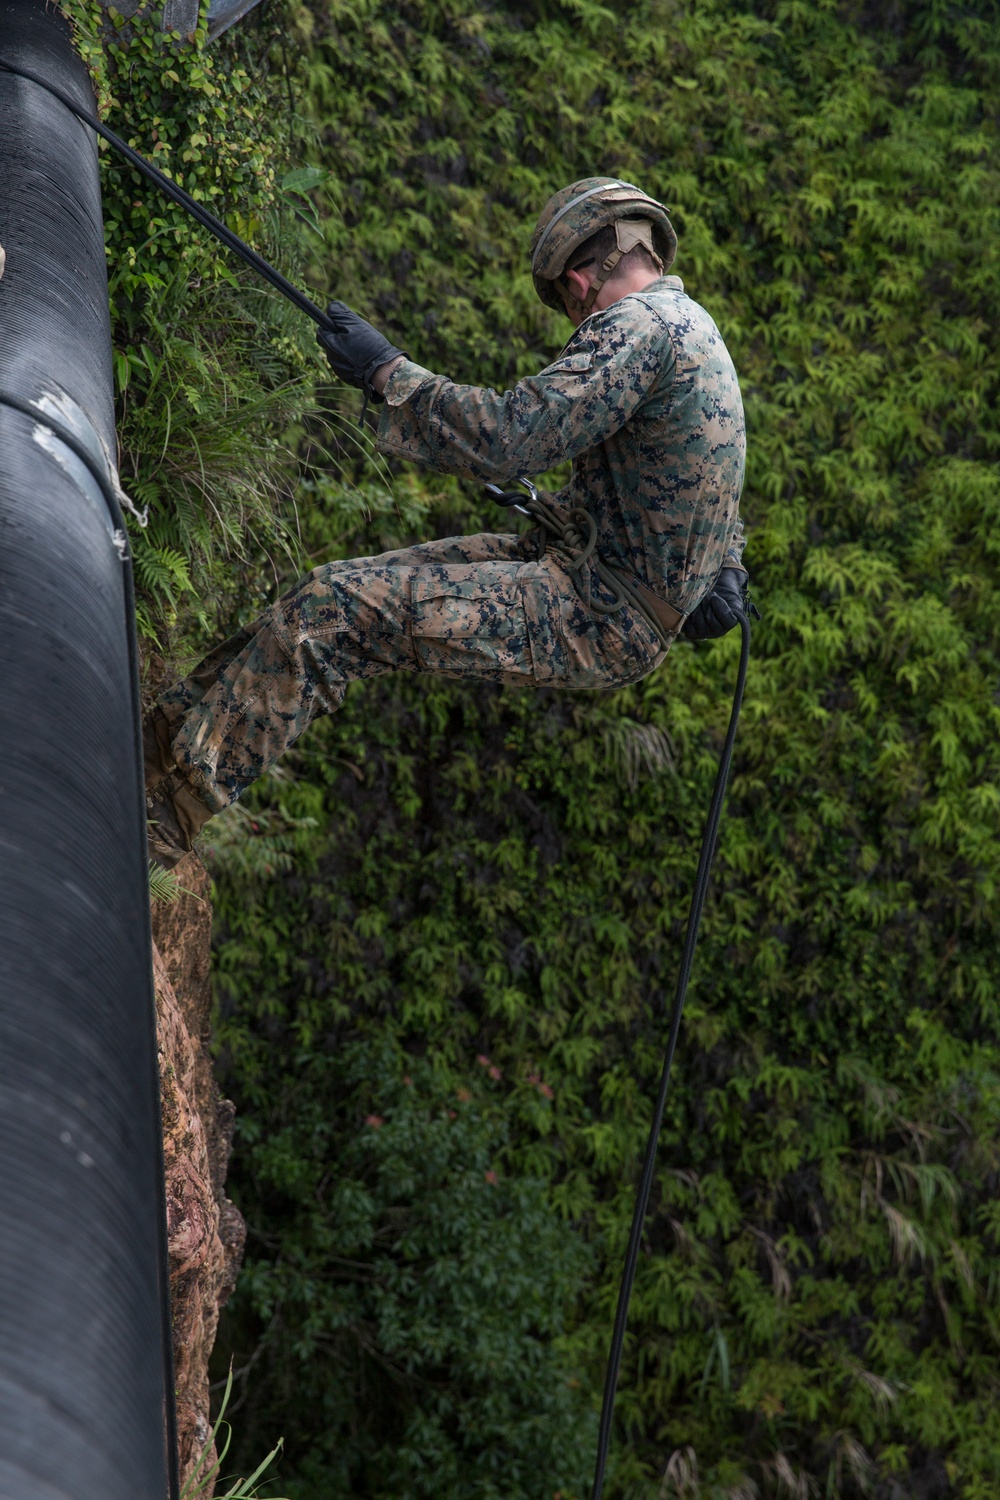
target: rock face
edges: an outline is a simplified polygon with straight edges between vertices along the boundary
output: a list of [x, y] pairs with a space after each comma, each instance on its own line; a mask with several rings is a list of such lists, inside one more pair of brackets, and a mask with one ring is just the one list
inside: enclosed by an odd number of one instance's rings
[[180, 1474], [182, 1485], [201, 1456], [210, 1433], [208, 1364], [215, 1338], [219, 1310], [234, 1287], [245, 1241], [245, 1225], [236, 1207], [225, 1197], [224, 1186], [234, 1124], [234, 1105], [221, 1098], [213, 1074], [209, 1049], [211, 912], [208, 875], [196, 857], [188, 856], [176, 869], [184, 893], [173, 904], [153, 906], [154, 967], [162, 1096], [168, 1234]]

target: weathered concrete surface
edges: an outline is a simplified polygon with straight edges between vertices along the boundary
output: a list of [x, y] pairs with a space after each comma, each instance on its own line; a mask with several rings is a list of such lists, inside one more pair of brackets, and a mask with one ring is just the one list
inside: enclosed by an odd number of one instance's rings
[[211, 999], [210, 982], [211, 912], [208, 875], [196, 857], [188, 856], [176, 869], [180, 885], [187, 890], [175, 903], [153, 907], [154, 965], [162, 1094], [169, 1258], [172, 1297], [179, 1456], [182, 1485], [201, 1454], [210, 1433], [208, 1370], [220, 1309], [233, 1289], [243, 1250], [246, 1228], [236, 1207], [225, 1197], [224, 1185], [232, 1138], [235, 1107], [221, 1098], [213, 1074], [209, 1048]]

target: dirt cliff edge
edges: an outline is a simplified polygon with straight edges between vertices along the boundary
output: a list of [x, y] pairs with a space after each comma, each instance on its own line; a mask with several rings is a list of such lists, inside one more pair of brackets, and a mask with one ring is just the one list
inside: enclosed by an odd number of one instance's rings
[[159, 1059], [161, 1077], [166, 1191], [180, 1474], [182, 1486], [201, 1454], [210, 1433], [208, 1367], [221, 1307], [233, 1290], [246, 1239], [243, 1219], [224, 1191], [235, 1113], [232, 1102], [222, 1099], [213, 1074], [210, 1047], [211, 988], [210, 979], [212, 917], [209, 878], [199, 860], [191, 855], [176, 868], [182, 894], [175, 903], [154, 905], [152, 914]]

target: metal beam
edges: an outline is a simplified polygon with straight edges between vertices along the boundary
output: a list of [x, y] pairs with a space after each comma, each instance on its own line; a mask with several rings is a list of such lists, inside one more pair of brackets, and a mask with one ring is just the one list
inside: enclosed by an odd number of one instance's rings
[[[0, 237], [6, 261], [0, 285], [0, 1017], [0, 1498], [7, 1500], [161, 1500], [173, 1489], [172, 1403], [165, 1273], [161, 1142], [140, 762], [137, 754], [138, 702], [127, 544], [116, 509], [110, 331], [97, 158], [93, 134], [35, 84], [0, 71]], [[61, 14], [43, 0], [0, 0], [0, 51], [94, 109], [89, 81]]]

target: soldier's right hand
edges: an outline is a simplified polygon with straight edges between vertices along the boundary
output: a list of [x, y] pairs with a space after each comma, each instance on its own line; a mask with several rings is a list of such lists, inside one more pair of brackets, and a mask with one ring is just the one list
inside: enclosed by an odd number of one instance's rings
[[744, 568], [724, 567], [709, 593], [689, 615], [681, 629], [681, 634], [688, 639], [698, 641], [717, 638], [727, 633], [737, 625], [741, 615], [746, 616], [752, 611], [759, 617], [759, 613], [749, 600], [749, 574]]

